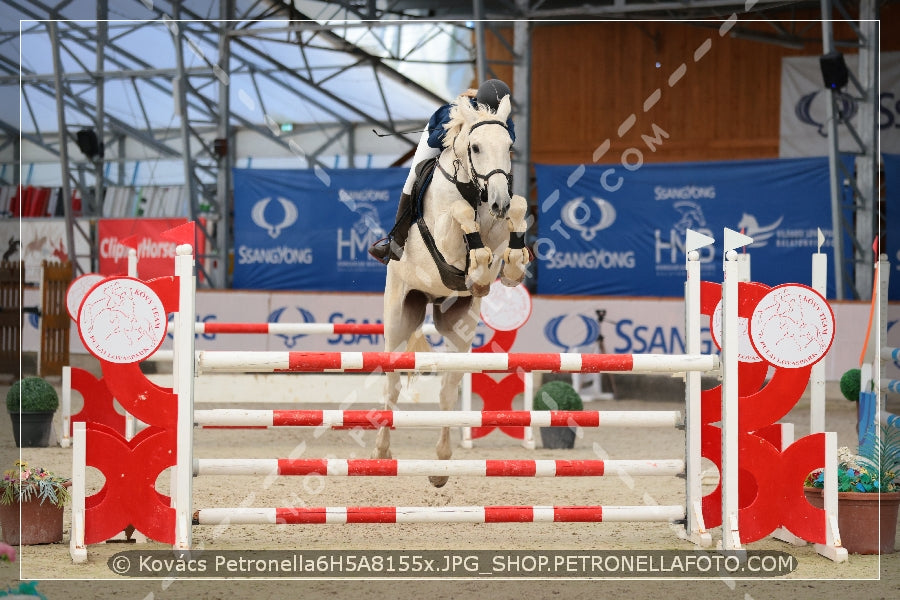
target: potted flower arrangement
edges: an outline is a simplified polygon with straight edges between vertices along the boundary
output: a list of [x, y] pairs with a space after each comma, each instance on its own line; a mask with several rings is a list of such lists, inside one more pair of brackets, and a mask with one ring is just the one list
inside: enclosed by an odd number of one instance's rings
[[[581, 397], [569, 383], [557, 380], [549, 382], [541, 386], [535, 396], [533, 403], [534, 410], [568, 411], [578, 411], [583, 410], [583, 403]], [[540, 430], [543, 448], [556, 449], [573, 448], [576, 435], [576, 426], [567, 427], [542, 427]]]
[[7, 408], [11, 418], [16, 445], [20, 447], [48, 447], [54, 414], [59, 405], [58, 395], [52, 385], [38, 377], [28, 377], [14, 383], [8, 392], [6, 398]]
[[14, 468], [5, 472], [0, 483], [0, 525], [5, 542], [14, 545], [20, 544], [25, 545], [61, 542], [63, 530], [63, 511], [71, 496], [69, 489], [71, 483], [69, 479], [55, 475], [42, 467], [30, 467], [25, 461], [16, 461]]
[[[846, 447], [839, 448], [838, 485], [838, 525], [843, 546], [851, 553], [864, 554], [885, 554], [894, 552], [898, 513], [900, 509], [900, 429], [893, 427], [882, 427], [878, 436], [870, 436], [860, 448], [860, 455], [855, 455]], [[805, 484], [805, 495], [812, 505], [820, 509], [823, 505], [824, 473], [819, 469], [809, 475]]]

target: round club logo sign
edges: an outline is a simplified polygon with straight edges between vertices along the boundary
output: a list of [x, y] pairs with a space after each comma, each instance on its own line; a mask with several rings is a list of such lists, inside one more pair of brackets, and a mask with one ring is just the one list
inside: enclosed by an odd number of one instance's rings
[[66, 306], [68, 314], [73, 321], [77, 321], [79, 309], [82, 301], [89, 290], [105, 278], [103, 275], [88, 273], [78, 277], [71, 282], [67, 290], [66, 299]]
[[521, 285], [510, 287], [504, 286], [499, 279], [493, 282], [488, 295], [482, 300], [481, 311], [481, 319], [489, 327], [498, 331], [510, 331], [518, 329], [524, 325], [530, 317], [532, 310], [532, 303], [530, 295], [526, 288]]
[[830, 306], [821, 295], [810, 287], [799, 284], [787, 284], [772, 288], [758, 303], [751, 317], [749, 326], [750, 336], [753, 346], [761, 357], [775, 366], [789, 368], [800, 368], [815, 364], [829, 351], [835, 335], [835, 319]]
[[115, 363], [133, 363], [146, 359], [158, 349], [166, 334], [167, 316], [162, 302], [155, 292], [143, 282], [130, 277], [113, 277], [96, 284], [85, 296], [78, 314], [78, 327], [81, 340], [90, 353], [99, 359]]
[[[738, 317], [738, 360], [741, 362], [761, 362], [763, 360], [755, 350], [750, 338], [749, 331], [749, 319], [742, 317]], [[717, 348], [721, 349], [722, 329], [722, 304], [721, 299], [717, 304], [711, 317], [710, 333]]]

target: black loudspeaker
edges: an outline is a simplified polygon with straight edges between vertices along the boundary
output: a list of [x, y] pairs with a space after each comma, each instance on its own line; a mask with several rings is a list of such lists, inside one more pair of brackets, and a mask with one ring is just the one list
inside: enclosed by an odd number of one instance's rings
[[79, 148], [85, 156], [91, 159], [99, 155], [102, 155], [102, 147], [94, 130], [90, 128], [85, 128], [78, 131], [76, 135], [76, 141]]
[[839, 90], [845, 87], [848, 82], [848, 70], [842, 53], [835, 51], [820, 56], [820, 67], [822, 72], [824, 84], [827, 89]]

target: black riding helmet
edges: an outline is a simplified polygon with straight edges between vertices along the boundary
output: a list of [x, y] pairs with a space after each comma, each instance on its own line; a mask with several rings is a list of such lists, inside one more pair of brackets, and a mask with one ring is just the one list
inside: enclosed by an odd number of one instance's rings
[[500, 102], [504, 96], [510, 95], [510, 88], [502, 81], [498, 79], [490, 79], [482, 83], [478, 89], [476, 96], [476, 101], [480, 104], [488, 105], [493, 111], [497, 110]]

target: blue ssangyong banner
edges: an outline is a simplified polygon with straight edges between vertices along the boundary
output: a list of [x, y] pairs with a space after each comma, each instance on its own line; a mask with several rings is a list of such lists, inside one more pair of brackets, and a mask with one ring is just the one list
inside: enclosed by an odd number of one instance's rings
[[[771, 285], [793, 282], [810, 284], [812, 253], [816, 252], [818, 227], [827, 238], [822, 249], [832, 262], [832, 229], [828, 158], [805, 158], [731, 162], [591, 166], [583, 167], [536, 165], [538, 196], [538, 238], [534, 247], [539, 261], [537, 289], [540, 294], [663, 296], [683, 296], [685, 269], [684, 237], [688, 228], [717, 239], [716, 245], [701, 250], [702, 279], [721, 282], [722, 267], [721, 244], [724, 227], [742, 232], [756, 240], [747, 249], [751, 256], [751, 280]], [[828, 297], [834, 297], [833, 278], [829, 277]]]
[[233, 289], [337, 291], [384, 291], [386, 267], [368, 255], [368, 246], [392, 228], [403, 184], [409, 172], [404, 168], [381, 169], [287, 170], [234, 169], [234, 255]]

